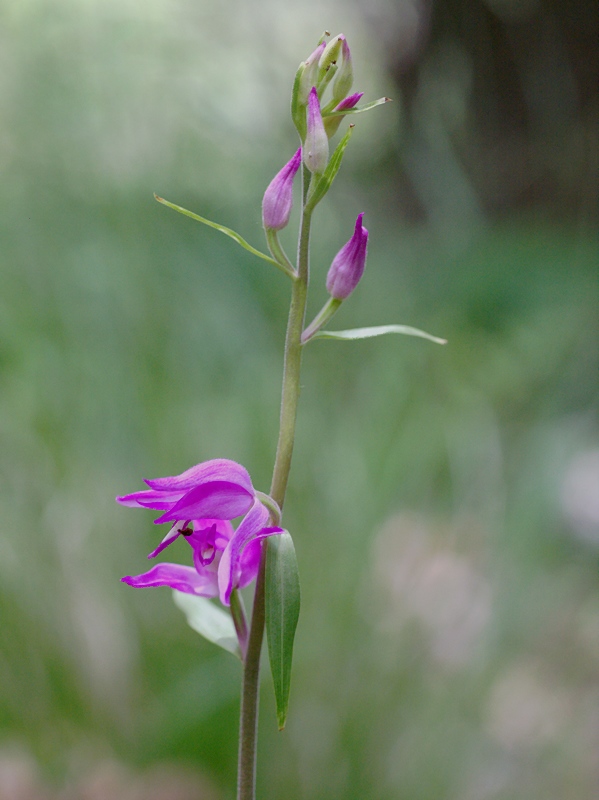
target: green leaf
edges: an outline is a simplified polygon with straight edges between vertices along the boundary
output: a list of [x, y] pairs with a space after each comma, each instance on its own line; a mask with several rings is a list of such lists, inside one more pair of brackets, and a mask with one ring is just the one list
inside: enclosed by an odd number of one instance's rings
[[400, 325], [386, 325], [371, 327], [361, 328], [339, 331], [331, 331], [321, 330], [310, 338], [311, 340], [322, 339], [351, 340], [356, 340], [379, 336], [392, 333], [418, 337], [423, 338], [442, 345], [446, 344], [447, 340], [432, 335], [419, 329], [408, 326]]
[[312, 210], [328, 191], [340, 168], [344, 153], [352, 133], [354, 125], [350, 125], [349, 129], [340, 141], [331, 157], [323, 174], [311, 184], [306, 203], [306, 208]]
[[175, 603], [184, 613], [190, 627], [208, 640], [240, 658], [241, 654], [233, 621], [230, 615], [225, 611], [212, 603], [209, 599], [191, 594], [173, 590], [173, 598]]
[[300, 591], [298, 570], [294, 546], [291, 536], [287, 533], [269, 537], [266, 567], [266, 626], [268, 649], [275, 694], [278, 724], [280, 731], [284, 728], [288, 709], [294, 637], [300, 611]]
[[286, 274], [289, 274], [287, 269], [281, 264], [266, 254], [253, 247], [236, 232], [231, 229], [202, 217], [155, 194], [154, 195], [155, 199], [160, 203], [203, 224], [213, 228], [230, 237], [242, 247], [253, 254], [274, 265]]

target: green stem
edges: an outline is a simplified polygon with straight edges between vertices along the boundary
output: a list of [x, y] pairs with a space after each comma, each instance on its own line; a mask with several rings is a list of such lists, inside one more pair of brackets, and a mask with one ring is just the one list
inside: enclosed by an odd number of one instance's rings
[[[298, 248], [297, 276], [293, 283], [291, 302], [286, 335], [279, 436], [270, 494], [282, 511], [290, 472], [300, 388], [300, 375], [302, 351], [301, 336], [304, 324], [309, 276], [309, 248], [311, 217], [312, 212], [304, 207], [301, 224]], [[267, 538], [262, 545], [261, 559], [256, 585], [246, 657], [244, 663], [241, 705], [238, 773], [238, 800], [255, 800], [255, 785], [260, 659], [265, 621], [265, 580], [267, 545]], [[309, 176], [304, 169], [304, 199], [307, 193], [306, 181]]]
[[296, 274], [295, 270], [284, 250], [279, 240], [277, 231], [270, 229], [266, 229], [265, 233], [268, 246], [271, 253], [280, 266], [291, 278], [295, 278]]

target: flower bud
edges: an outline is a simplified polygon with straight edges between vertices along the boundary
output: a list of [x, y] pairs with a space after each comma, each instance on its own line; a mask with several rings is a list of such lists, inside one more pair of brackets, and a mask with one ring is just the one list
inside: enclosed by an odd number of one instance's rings
[[262, 213], [263, 225], [265, 229], [280, 230], [288, 225], [293, 199], [293, 181], [301, 162], [301, 147], [286, 165], [275, 176], [265, 191], [262, 204]]
[[362, 224], [363, 212], [357, 218], [354, 233], [349, 241], [342, 247], [333, 260], [326, 279], [326, 288], [330, 295], [335, 299], [341, 300], [345, 299], [353, 292], [360, 280], [364, 270], [367, 252], [368, 231]]
[[339, 37], [341, 44], [342, 63], [338, 70], [333, 83], [333, 100], [338, 103], [348, 96], [353, 84], [353, 69], [350, 50], [344, 35], [340, 33]]
[[344, 34], [339, 34], [329, 41], [328, 43], [321, 53], [318, 65], [320, 70], [324, 72], [328, 71], [332, 65], [336, 63], [342, 48], [342, 43], [345, 39]]
[[327, 45], [323, 40], [317, 47], [308, 58], [300, 65], [301, 73], [299, 81], [298, 100], [299, 104], [307, 105], [309, 95], [312, 88], [316, 83], [319, 61]]
[[[357, 105], [364, 93], [362, 92], [350, 95], [343, 100], [334, 108], [332, 113], [339, 111], [351, 109]], [[327, 135], [330, 138], [336, 133], [343, 119], [343, 116], [336, 116], [333, 115], [324, 117], [324, 124]]]
[[308, 100], [307, 119], [307, 131], [303, 149], [303, 156], [305, 165], [311, 172], [320, 174], [324, 172], [328, 162], [329, 154], [328, 138], [324, 127], [317, 90], [314, 86], [310, 92]]

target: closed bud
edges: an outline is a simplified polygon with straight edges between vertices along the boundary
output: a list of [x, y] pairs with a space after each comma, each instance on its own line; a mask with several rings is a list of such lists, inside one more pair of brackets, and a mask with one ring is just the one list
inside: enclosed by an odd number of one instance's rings
[[333, 299], [344, 300], [352, 293], [361, 279], [365, 265], [367, 252], [368, 230], [362, 225], [363, 213], [361, 213], [356, 220], [354, 233], [349, 241], [342, 247], [333, 260], [326, 279], [326, 288]]
[[329, 155], [328, 138], [324, 127], [317, 90], [314, 86], [310, 92], [308, 100], [307, 119], [307, 130], [303, 150], [303, 156], [306, 167], [313, 173], [322, 174], [327, 166]]
[[301, 162], [301, 147], [291, 159], [279, 172], [273, 179], [265, 191], [262, 204], [262, 216], [264, 228], [279, 231], [288, 224], [293, 200], [293, 181]]
[[347, 97], [334, 108], [331, 116], [324, 117], [324, 124], [327, 135], [330, 138], [336, 133], [343, 119], [343, 115], [334, 116], [334, 112], [352, 109], [358, 104], [364, 93], [360, 92], [351, 95]]
[[340, 33], [342, 63], [338, 68], [333, 85], [333, 100], [338, 103], [348, 96], [353, 84], [353, 69], [350, 50], [344, 35]]
[[322, 52], [318, 63], [319, 69], [323, 72], [328, 71], [333, 64], [336, 64], [342, 49], [342, 43], [345, 39], [344, 34], [340, 34], [331, 39]]
[[327, 45], [323, 40], [317, 47], [308, 58], [300, 65], [301, 73], [299, 82], [298, 101], [301, 104], [306, 105], [312, 87], [316, 85], [319, 62], [322, 55]]

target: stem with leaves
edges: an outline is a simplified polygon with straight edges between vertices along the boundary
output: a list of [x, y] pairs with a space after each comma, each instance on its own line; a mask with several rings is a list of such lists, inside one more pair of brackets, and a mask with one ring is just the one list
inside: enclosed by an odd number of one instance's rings
[[[290, 471], [300, 390], [300, 378], [302, 349], [301, 336], [304, 324], [309, 276], [309, 250], [311, 211], [304, 208], [301, 223], [298, 250], [297, 274], [293, 280], [292, 294], [286, 335], [279, 433], [276, 457], [271, 486], [270, 495], [282, 510]], [[254, 602], [246, 657], [244, 662], [240, 722], [238, 773], [238, 800], [255, 800], [256, 753], [257, 739], [260, 661], [265, 621], [265, 581], [268, 540], [262, 543], [261, 561], [255, 589]], [[304, 172], [304, 182], [309, 173]]]

